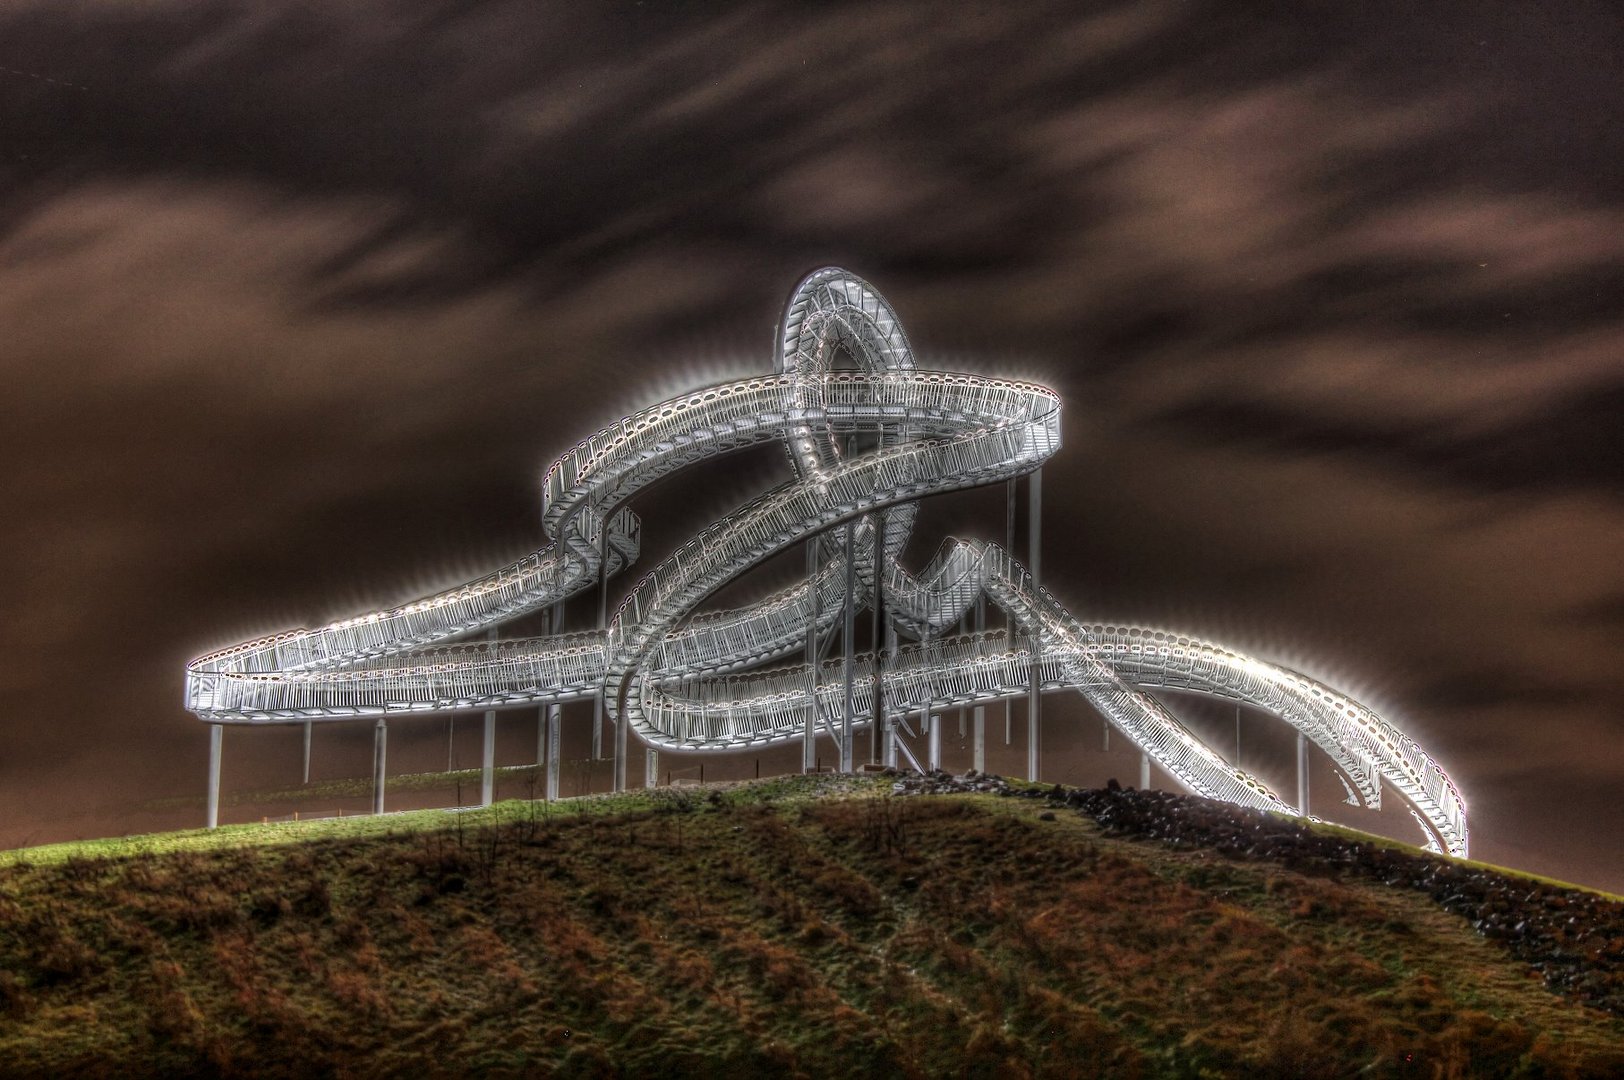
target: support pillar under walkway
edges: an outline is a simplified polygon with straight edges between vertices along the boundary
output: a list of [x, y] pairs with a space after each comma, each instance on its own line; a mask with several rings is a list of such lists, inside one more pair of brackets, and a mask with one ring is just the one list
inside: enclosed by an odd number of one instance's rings
[[546, 707], [547, 747], [545, 778], [545, 800], [556, 801], [560, 795], [561, 708], [558, 703], [551, 703]]
[[493, 804], [494, 798], [494, 765], [496, 712], [486, 711], [483, 717], [483, 731], [481, 777], [481, 807], [487, 807]]
[[[545, 771], [544, 798], [551, 803], [559, 798], [561, 737], [561, 706], [557, 701], [545, 705]], [[548, 623], [549, 632], [554, 635], [562, 634], [564, 625], [564, 602], [560, 601], [553, 605]]]
[[1304, 734], [1298, 731], [1296, 760], [1297, 772], [1297, 801], [1298, 813], [1305, 817], [1309, 816], [1309, 784], [1308, 743]]
[[385, 803], [387, 740], [387, 720], [380, 716], [375, 723], [374, 761], [373, 776], [373, 801], [372, 814], [383, 815]]
[[[1042, 677], [1041, 638], [1035, 635], [1032, 640], [1032, 661], [1028, 701], [1027, 778], [1035, 783], [1040, 779], [1041, 728], [1041, 683]], [[1034, 591], [1041, 584], [1041, 468], [1032, 472], [1028, 479], [1028, 521], [1029, 565]]]
[[[986, 772], [986, 709], [984, 704], [977, 704], [973, 710], [973, 738], [972, 767], [978, 772]], [[985, 630], [985, 596], [983, 592], [977, 596], [974, 609], [974, 630], [978, 635]]]
[[[481, 777], [481, 807], [487, 807], [493, 804], [494, 798], [494, 776], [495, 730], [496, 714], [494, 710], [484, 712]], [[488, 647], [493, 649], [497, 636], [497, 630], [492, 628], [487, 632]]]
[[855, 709], [855, 568], [854, 521], [848, 521], [844, 528], [845, 588], [845, 606], [843, 615], [844, 697], [839, 753], [839, 771], [844, 774], [854, 771], [852, 737]]
[[[606, 520], [601, 527], [599, 557], [597, 630], [603, 632], [607, 628], [609, 537], [608, 525]], [[603, 759], [602, 744], [603, 725], [606, 712], [605, 688], [600, 687], [594, 698], [594, 712], [591, 739], [591, 758], [595, 761]]]
[[805, 551], [810, 613], [806, 631], [805, 660], [808, 670], [808, 709], [802, 735], [802, 774], [811, 773], [816, 769], [816, 724], [819, 711], [818, 696], [819, 665], [818, 640], [818, 596], [815, 588], [818, 571], [818, 537], [806, 540]]
[[[1015, 533], [1018, 478], [1012, 477], [1005, 482], [1005, 550], [1012, 558], [1015, 551]], [[1013, 697], [1005, 697], [1003, 701], [1004, 729], [1004, 745], [1008, 748], [1012, 743], [1013, 731]], [[1017, 627], [1013, 617], [1005, 613], [1004, 620], [1007, 632], [1012, 640], [1017, 631]]]
[[206, 827], [212, 830], [218, 826], [221, 764], [223, 737], [223, 725], [216, 723], [210, 725], [210, 751], [208, 771], [207, 794]]

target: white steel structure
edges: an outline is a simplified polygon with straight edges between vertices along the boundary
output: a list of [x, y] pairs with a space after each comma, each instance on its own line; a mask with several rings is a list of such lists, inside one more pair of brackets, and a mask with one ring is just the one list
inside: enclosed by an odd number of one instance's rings
[[[1379, 808], [1384, 782], [1406, 799], [1432, 847], [1460, 856], [1468, 849], [1465, 804], [1437, 762], [1380, 716], [1320, 682], [1207, 642], [1147, 627], [1095, 625], [1072, 616], [1003, 546], [949, 539], [917, 574], [898, 565], [920, 497], [1032, 475], [1032, 534], [1037, 535], [1037, 470], [1060, 446], [1059, 399], [1040, 386], [918, 368], [894, 311], [870, 285], [842, 269], [812, 273], [792, 293], [776, 344], [777, 374], [706, 387], [623, 418], [562, 455], [544, 478], [543, 523], [550, 545], [466, 585], [394, 608], [234, 646], [193, 660], [186, 671], [186, 707], [213, 727], [210, 824], [215, 822], [220, 725], [377, 719], [403, 714], [470, 712], [598, 698], [614, 727], [615, 786], [623, 789], [630, 733], [651, 750], [720, 751], [800, 740], [808, 758], [817, 735], [831, 736], [850, 769], [854, 731], [880, 717], [885, 758], [914, 757], [895, 732], [910, 714], [973, 707], [980, 765], [986, 702], [1029, 698], [1029, 772], [1036, 777], [1036, 707], [1040, 690], [1075, 690], [1161, 768], [1194, 793], [1252, 807], [1293, 811], [1263, 783], [1204, 744], [1144, 688], [1169, 688], [1233, 700], [1277, 715], [1331, 758], [1359, 805]], [[796, 476], [700, 532], [643, 576], [601, 630], [494, 641], [484, 631], [595, 588], [638, 558], [640, 522], [626, 505], [641, 488], [682, 468], [766, 440], [783, 442]], [[807, 581], [743, 608], [695, 613], [707, 595], [770, 556], [806, 541]], [[888, 645], [880, 654], [853, 655], [854, 616], [864, 607]], [[556, 708], [550, 721], [549, 794], [556, 794]], [[1006, 613], [1006, 629], [983, 629], [987, 601]], [[843, 656], [824, 660], [824, 645], [839, 632], [848, 644]], [[939, 743], [939, 718], [931, 724], [932, 758]]]

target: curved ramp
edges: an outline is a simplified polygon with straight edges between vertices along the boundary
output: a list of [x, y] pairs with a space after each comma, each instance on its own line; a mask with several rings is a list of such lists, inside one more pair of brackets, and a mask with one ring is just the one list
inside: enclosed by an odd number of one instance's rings
[[[197, 658], [186, 670], [186, 707], [207, 722], [255, 724], [487, 709], [603, 696], [611, 714], [649, 746], [704, 752], [788, 742], [847, 706], [844, 660], [824, 674], [804, 664], [749, 671], [796, 654], [878, 592], [889, 628], [909, 643], [880, 657], [856, 656], [851, 688], [853, 725], [872, 724], [876, 690], [885, 716], [1025, 696], [1036, 660], [1046, 689], [1072, 688], [1191, 792], [1248, 806], [1292, 812], [1261, 780], [1224, 761], [1144, 689], [1167, 688], [1229, 699], [1268, 711], [1294, 727], [1332, 758], [1359, 804], [1379, 808], [1384, 780], [1410, 804], [1432, 847], [1462, 856], [1468, 848], [1464, 801], [1443, 770], [1416, 744], [1375, 713], [1312, 679], [1209, 643], [1151, 628], [1106, 626], [1079, 621], [997, 544], [949, 540], [918, 574], [898, 565], [921, 497], [1008, 480], [1036, 469], [1060, 447], [1060, 401], [1047, 388], [968, 374], [919, 370], [894, 311], [870, 285], [831, 267], [808, 276], [789, 298], [777, 344], [777, 374], [711, 386], [656, 404], [598, 432], [556, 460], [545, 477], [542, 518], [549, 545], [476, 581], [388, 610], [238, 645]], [[638, 559], [640, 523], [626, 504], [645, 485], [743, 446], [782, 442], [795, 476], [695, 535], [636, 582], [605, 630], [496, 641], [457, 640], [588, 591]], [[707, 596], [761, 562], [810, 538], [818, 538], [821, 567], [808, 581], [735, 610], [695, 613]], [[963, 635], [951, 632], [980, 597], [1006, 612], [1011, 631]]]

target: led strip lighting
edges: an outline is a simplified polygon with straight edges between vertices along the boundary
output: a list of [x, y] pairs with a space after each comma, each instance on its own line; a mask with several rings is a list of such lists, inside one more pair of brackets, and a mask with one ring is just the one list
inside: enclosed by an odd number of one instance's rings
[[[1176, 780], [1198, 795], [1292, 813], [1263, 783], [1207, 747], [1143, 688], [1166, 688], [1234, 700], [1275, 714], [1321, 748], [1345, 776], [1354, 802], [1379, 809], [1383, 779], [1411, 805], [1433, 849], [1467, 853], [1466, 807], [1451, 780], [1421, 748], [1374, 712], [1313, 679], [1206, 642], [1151, 628], [1094, 625], [1076, 619], [1008, 552], [995, 544], [948, 539], [930, 564], [914, 575], [898, 565], [920, 497], [1007, 480], [1034, 471], [1060, 447], [1059, 398], [1043, 387], [968, 374], [918, 370], [894, 311], [871, 285], [832, 267], [812, 274], [791, 294], [777, 345], [778, 374], [715, 385], [654, 405], [598, 432], [559, 458], [545, 476], [543, 521], [549, 546], [465, 585], [394, 608], [245, 643], [200, 657], [186, 668], [186, 707], [206, 722], [251, 724], [480, 710], [593, 698], [602, 692], [608, 712], [650, 747], [713, 752], [789, 742], [844, 708], [844, 661], [816, 679], [806, 663], [758, 670], [801, 653], [808, 636], [835, 629], [848, 607], [847, 522], [856, 604], [881, 591], [887, 625], [910, 643], [883, 657], [878, 682], [886, 716], [1022, 697], [1031, 686], [1034, 639], [1044, 688], [1071, 687]], [[637, 560], [640, 524], [626, 504], [644, 485], [710, 458], [768, 440], [784, 444], [796, 477], [701, 531], [642, 577], [603, 630], [497, 641], [461, 639], [587, 591]], [[811, 537], [819, 538], [821, 569], [806, 582], [735, 610], [694, 613], [705, 597], [760, 562]], [[956, 628], [980, 596], [1007, 613], [1010, 630], [963, 635]], [[854, 727], [872, 723], [873, 656], [855, 659]], [[859, 370], [834, 368], [843, 352]]]

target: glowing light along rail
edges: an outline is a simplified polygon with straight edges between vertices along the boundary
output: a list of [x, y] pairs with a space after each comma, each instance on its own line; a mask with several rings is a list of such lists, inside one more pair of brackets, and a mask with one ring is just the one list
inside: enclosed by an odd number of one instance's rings
[[[1357, 802], [1379, 809], [1384, 780], [1410, 804], [1431, 846], [1464, 856], [1468, 847], [1465, 805], [1451, 780], [1421, 748], [1377, 714], [1313, 679], [1206, 642], [1151, 628], [1095, 625], [1075, 618], [1008, 552], [995, 544], [949, 539], [917, 575], [899, 566], [920, 497], [1007, 480], [1035, 470], [1060, 447], [1059, 399], [1047, 388], [968, 374], [918, 370], [895, 313], [871, 285], [833, 267], [813, 273], [791, 294], [776, 347], [778, 374], [715, 385], [654, 405], [593, 435], [557, 459], [544, 479], [543, 522], [550, 546], [466, 585], [394, 608], [245, 643], [196, 659], [186, 669], [186, 707], [209, 723], [275, 723], [498, 708], [592, 698], [602, 692], [610, 718], [650, 747], [716, 751], [799, 740], [843, 713], [849, 685], [856, 729], [872, 722], [874, 688], [879, 687], [888, 738], [899, 716], [1026, 695], [1031, 685], [1034, 641], [1042, 687], [1074, 689], [1176, 780], [1195, 793], [1248, 806], [1291, 812], [1264, 784], [1208, 747], [1143, 689], [1154, 686], [1229, 699], [1269, 711], [1318, 745], [1344, 774]], [[590, 590], [639, 556], [640, 521], [624, 504], [643, 487], [669, 474], [741, 447], [768, 441], [783, 443], [797, 476], [698, 533], [641, 578], [604, 630], [507, 641], [450, 642]], [[883, 656], [876, 681], [873, 655], [855, 657], [852, 681], [836, 660], [816, 679], [805, 663], [738, 673], [802, 654], [809, 632], [821, 637], [874, 594], [877, 584], [889, 629], [911, 642]], [[816, 537], [822, 568], [804, 582], [740, 609], [694, 614], [704, 598], [762, 560]], [[1007, 613], [1010, 630], [963, 635], [956, 627], [980, 597]], [[861, 370], [833, 368], [843, 349]]]

